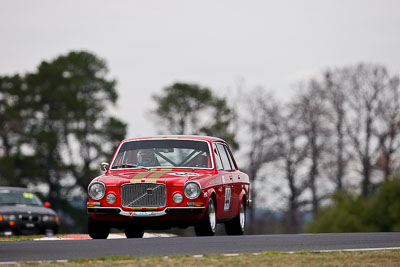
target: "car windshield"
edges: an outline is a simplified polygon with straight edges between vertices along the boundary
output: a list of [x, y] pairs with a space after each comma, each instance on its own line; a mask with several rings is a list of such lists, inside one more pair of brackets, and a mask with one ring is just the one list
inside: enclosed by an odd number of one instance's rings
[[7, 190], [0, 190], [0, 205], [22, 205], [37, 206], [41, 206], [43, 205], [40, 199], [35, 195], [33, 193], [27, 192], [18, 191], [18, 192]]
[[130, 141], [122, 144], [112, 164], [111, 169], [113, 170], [131, 168], [155, 167], [164, 168], [204, 168], [208, 169], [212, 168], [212, 161], [210, 156], [208, 143], [204, 141], [190, 140], [140, 140], [138, 141]]

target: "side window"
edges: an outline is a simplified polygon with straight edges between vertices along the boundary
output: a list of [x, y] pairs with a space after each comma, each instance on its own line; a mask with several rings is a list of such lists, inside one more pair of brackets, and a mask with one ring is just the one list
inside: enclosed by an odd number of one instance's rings
[[217, 146], [220, 156], [221, 156], [222, 164], [224, 168], [224, 170], [231, 170], [233, 169], [230, 163], [228, 156], [224, 147], [225, 146], [217, 142]]
[[223, 167], [220, 156], [220, 153], [219, 153], [215, 143], [214, 144], [215, 148], [214, 149], [215, 158], [218, 171], [219, 170], [223, 170]]
[[232, 170], [236, 170], [236, 168], [231, 155], [229, 151], [227, 146], [224, 145], [225, 150], [227, 155], [230, 162], [231, 167], [232, 165]]

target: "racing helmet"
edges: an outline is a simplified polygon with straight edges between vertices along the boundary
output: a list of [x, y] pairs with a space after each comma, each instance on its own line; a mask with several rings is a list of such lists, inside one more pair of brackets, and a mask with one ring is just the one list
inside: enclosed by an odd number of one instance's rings
[[157, 160], [154, 152], [153, 149], [142, 149], [137, 152], [137, 164], [143, 166], [147, 167], [156, 166], [157, 164]]

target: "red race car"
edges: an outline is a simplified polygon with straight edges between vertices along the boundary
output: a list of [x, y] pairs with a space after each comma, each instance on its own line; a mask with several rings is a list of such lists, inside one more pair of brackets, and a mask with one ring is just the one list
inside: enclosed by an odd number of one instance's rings
[[94, 239], [103, 239], [108, 237], [111, 228], [124, 229], [127, 238], [141, 238], [146, 230], [167, 229], [173, 227], [185, 228], [193, 225], [198, 236], [209, 236], [214, 235], [217, 223], [224, 223], [227, 234], [232, 235], [240, 235], [244, 233], [246, 222], [246, 208], [249, 204], [249, 176], [239, 170], [228, 144], [221, 139], [213, 137], [191, 136], [159, 136], [153, 137], [127, 139], [120, 143], [110, 164], [102, 162], [101, 167], [105, 174], [93, 179], [88, 188], [89, 200], [87, 204], [88, 217], [88, 234]]

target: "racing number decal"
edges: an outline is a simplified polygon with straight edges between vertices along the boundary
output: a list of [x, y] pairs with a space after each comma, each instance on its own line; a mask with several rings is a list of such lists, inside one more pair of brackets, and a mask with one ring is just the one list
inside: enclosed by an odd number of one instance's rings
[[225, 187], [225, 196], [224, 211], [225, 211], [229, 210], [230, 206], [231, 194], [231, 188], [229, 187]]

